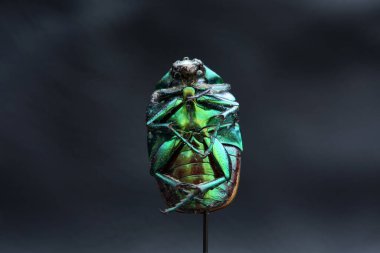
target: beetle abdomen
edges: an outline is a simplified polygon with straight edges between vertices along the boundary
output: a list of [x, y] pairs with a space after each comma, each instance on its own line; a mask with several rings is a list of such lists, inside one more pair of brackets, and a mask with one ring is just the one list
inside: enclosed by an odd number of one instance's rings
[[[211, 156], [203, 158], [192, 150], [185, 144], [171, 164], [171, 165], [164, 173], [184, 183], [188, 183], [196, 185], [212, 181], [219, 177], [223, 177], [223, 175], [216, 166]], [[233, 199], [236, 193], [240, 169], [240, 150], [233, 146], [224, 145], [231, 161], [231, 179], [206, 192], [202, 198], [192, 200], [177, 210], [181, 212], [193, 212], [213, 211], [227, 206]], [[186, 196], [170, 186], [165, 185], [158, 181], [165, 198], [168, 205], [171, 206]], [[193, 144], [196, 144], [198, 149], [204, 150], [204, 145], [194, 140]]]

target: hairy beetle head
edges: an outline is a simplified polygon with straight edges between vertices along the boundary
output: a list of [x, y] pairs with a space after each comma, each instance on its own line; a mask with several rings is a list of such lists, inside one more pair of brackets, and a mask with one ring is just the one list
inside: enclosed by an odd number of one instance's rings
[[205, 68], [201, 60], [195, 58], [191, 60], [187, 57], [184, 57], [183, 60], [178, 60], [174, 62], [171, 68], [170, 72], [172, 76], [175, 80], [187, 85], [191, 85], [195, 83], [198, 79], [204, 78], [205, 70]]

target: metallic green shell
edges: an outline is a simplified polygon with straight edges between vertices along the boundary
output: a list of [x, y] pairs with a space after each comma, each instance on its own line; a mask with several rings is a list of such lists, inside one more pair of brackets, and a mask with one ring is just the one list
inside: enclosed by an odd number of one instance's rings
[[[237, 192], [232, 189], [237, 187], [240, 167], [240, 154], [243, 149], [241, 134], [236, 113], [227, 114], [217, 133], [215, 141], [211, 144], [211, 137], [218, 125], [218, 116], [233, 106], [238, 105], [233, 95], [228, 90], [221, 77], [204, 65], [206, 85], [195, 85], [190, 88], [177, 83], [169, 72], [164, 75], [156, 86], [156, 90], [147, 109], [147, 123], [157, 120], [157, 124], [163, 124], [172, 123], [177, 132], [191, 144], [201, 151], [205, 151], [212, 145], [211, 154], [203, 158], [193, 150], [182, 140], [167, 129], [161, 128], [148, 127], [148, 151], [151, 162], [151, 172], [153, 176], [158, 171], [180, 182], [198, 185], [214, 181], [222, 176], [228, 180], [208, 190], [201, 199], [193, 199], [181, 207], [178, 211], [200, 212], [200, 210], [208, 210], [226, 205], [231, 200], [231, 195]], [[183, 193], [168, 185], [158, 177], [157, 179], [168, 204], [173, 205], [185, 197]], [[187, 93], [200, 96], [191, 101], [187, 101]], [[211, 90], [203, 95], [206, 89]]]

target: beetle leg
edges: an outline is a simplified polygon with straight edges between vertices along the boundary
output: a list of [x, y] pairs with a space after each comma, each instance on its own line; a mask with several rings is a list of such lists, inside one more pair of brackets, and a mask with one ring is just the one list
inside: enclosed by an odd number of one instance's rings
[[180, 181], [163, 173], [162, 172], [162, 171], [168, 164], [172, 160], [174, 155], [176, 154], [177, 150], [181, 148], [183, 144], [180, 140], [174, 137], [170, 140], [162, 144], [154, 155], [152, 159], [151, 168], [151, 174], [161, 181], [168, 185], [175, 187], [179, 184], [180, 184]]
[[197, 103], [203, 105], [208, 108], [212, 108], [221, 111], [220, 115], [215, 116], [221, 118], [222, 122], [226, 119], [227, 116], [231, 114], [236, 112], [239, 108], [239, 103], [233, 100], [228, 99], [224, 97], [219, 96], [218, 97], [216, 93], [212, 95], [206, 95], [198, 99], [197, 98]]
[[195, 195], [194, 200], [201, 202], [203, 201], [203, 198], [198, 196], [196, 196]]
[[[194, 191], [189, 192], [189, 194], [180, 201], [173, 206], [161, 211], [165, 214], [176, 210], [183, 206], [193, 199], [198, 197], [201, 194], [203, 194], [212, 189], [216, 187], [230, 179], [231, 175], [231, 168], [230, 159], [227, 152], [222, 144], [215, 138], [214, 143], [212, 147], [212, 154], [211, 159], [213, 159], [215, 163], [223, 173], [223, 176], [216, 179], [212, 181], [196, 185], [194, 185]], [[206, 146], [211, 147], [211, 141], [209, 137], [204, 139]], [[175, 186], [179, 186], [178, 184]]]
[[169, 176], [165, 174], [163, 174], [159, 172], [155, 172], [154, 175], [162, 181], [168, 185], [173, 186], [171, 187], [175, 187], [181, 183], [180, 181]]
[[224, 123], [226, 116], [227, 115], [231, 113], [236, 111], [238, 108], [238, 106], [235, 107], [235, 106], [224, 112], [218, 115], [216, 115], [216, 118], [219, 118], [219, 120], [217, 124], [214, 128], [214, 131], [210, 139], [211, 139], [210, 144], [208, 148], [204, 153], [202, 156], [203, 158], [209, 155], [211, 152], [216, 139], [217, 135], [222, 123]]
[[188, 146], [195, 152], [201, 155], [202, 157], [204, 154], [204, 152], [196, 148], [185, 138], [176, 130], [172, 127], [172, 124], [174, 123], [159, 123], [157, 124], [150, 124], [150, 127], [153, 128], [159, 128], [164, 127], [169, 129]]
[[197, 100], [197, 102], [205, 106], [210, 108], [214, 108], [218, 110], [223, 110], [226, 106], [228, 109], [222, 112], [218, 115], [216, 116], [222, 118], [223, 120], [229, 115], [236, 112], [239, 108], [239, 104], [237, 102], [224, 99], [216, 99], [210, 95], [201, 98]]
[[[233, 105], [231, 108], [216, 116], [217, 117], [221, 118], [221, 119], [216, 128], [211, 138], [212, 142], [208, 150], [202, 151], [196, 148], [187, 140], [176, 130], [172, 127], [172, 123], [155, 123], [155, 121], [160, 120], [170, 114], [174, 113], [183, 105], [183, 101], [177, 98], [174, 99], [169, 102], [147, 122], [147, 126], [150, 128], [158, 128], [165, 127], [169, 129], [179, 138], [195, 152], [204, 157], [208, 156], [210, 153], [215, 139], [218, 131], [221, 124], [228, 115], [238, 110], [238, 103], [233, 101], [217, 99], [212, 96], [207, 96], [211, 99], [207, 100], [201, 102], [212, 105], [222, 105], [226, 106], [229, 105]], [[204, 96], [210, 92], [210, 89], [208, 89], [194, 96], [190, 97], [192, 99], [199, 98]]]
[[[231, 178], [231, 162], [228, 154], [223, 145], [216, 138], [212, 147], [212, 154], [210, 158], [214, 160], [214, 161], [217, 166], [221, 171], [223, 175], [223, 177], [218, 178], [212, 181], [200, 184], [197, 185], [197, 186], [203, 194], [204, 193], [211, 189], [212, 189], [223, 183], [227, 181]], [[206, 146], [210, 147], [211, 146], [211, 142], [212, 141], [207, 138], [204, 139]]]
[[211, 141], [209, 146], [202, 156], [204, 157], [208, 156], [211, 152], [217, 136], [219, 130], [222, 123], [224, 123], [225, 119], [228, 115], [237, 111], [239, 107], [237, 106], [233, 106], [233, 107], [222, 113], [218, 115], [215, 116], [218, 118], [220, 118], [219, 123], [218, 121], [216, 128], [215, 126], [214, 132], [211, 137]]
[[177, 98], [170, 100], [161, 110], [160, 110], [147, 121], [146, 125], [149, 127], [151, 127], [154, 122], [158, 120], [160, 120], [170, 114], [172, 114], [176, 112], [184, 102]]
[[180, 107], [183, 103], [183, 101], [181, 101], [177, 98], [176, 98], [172, 100], [166, 105], [162, 109], [149, 119], [146, 125], [150, 128], [160, 128], [162, 127], [170, 129], [175, 135], [179, 138], [195, 152], [203, 156], [203, 152], [194, 147], [191, 143], [186, 140], [181, 134], [172, 127], [173, 123], [157, 123], [154, 121], [158, 121], [166, 117], [171, 114], [175, 113]]
[[161, 212], [165, 213], [165, 214], [176, 210], [181, 207], [188, 203], [190, 201], [194, 199], [196, 199], [200, 200], [201, 198], [198, 197], [202, 194], [202, 193], [198, 185], [186, 183], [180, 183], [176, 188], [187, 194], [184, 198], [183, 198], [177, 203], [173, 206], [164, 210], [161, 210]]
[[215, 107], [221, 107], [219, 106], [228, 107], [239, 106], [239, 103], [234, 100], [234, 98], [228, 98], [221, 96], [217, 94], [207, 94], [209, 95], [205, 95], [197, 99], [197, 102], [206, 105], [204, 106]]
[[213, 135], [211, 136], [211, 140], [210, 145], [207, 150], [204, 154], [204, 157], [208, 156], [211, 152], [216, 139], [216, 137], [220, 128], [221, 124], [224, 123], [225, 119], [228, 115], [237, 111], [239, 107], [238, 106], [234, 106], [232, 107], [226, 111], [216, 116], [218, 118], [220, 118], [219, 122], [218, 122], [216, 127], [215, 127]]
[[231, 88], [230, 84], [225, 83], [215, 84], [210, 84], [203, 83], [199, 84], [195, 84], [195, 87], [199, 89], [203, 89], [207, 88], [211, 90], [213, 91], [211, 92], [226, 92], [230, 90]]
[[177, 137], [178, 137], [188, 146], [195, 152], [205, 157], [204, 154], [204, 152], [196, 148], [187, 140], [173, 128], [171, 126], [169, 127], [173, 132]]
[[193, 199], [197, 194], [196, 192], [192, 192], [187, 195], [187, 196], [177, 203], [172, 207], [168, 208], [164, 210], [161, 210], [162, 213], [166, 214], [170, 212], [172, 212], [176, 210], [184, 205]]
[[224, 176], [215, 180], [203, 184], [197, 185], [198, 191], [189, 193], [187, 196], [173, 206], [164, 210], [159, 210], [163, 213], [166, 214], [174, 211], [178, 209], [186, 204], [190, 201], [194, 199], [200, 201], [204, 200], [202, 198], [198, 196], [206, 192], [211, 189], [216, 187], [221, 184], [227, 180]]
[[201, 157], [204, 158], [208, 156], [211, 152], [217, 135], [219, 129], [222, 122], [220, 120], [217, 124], [216, 128], [215, 126], [214, 132], [211, 137], [210, 139], [211, 139], [209, 147], [207, 149]]
[[170, 162], [176, 154], [178, 150], [182, 148], [184, 144], [180, 139], [174, 137], [162, 144], [154, 155], [152, 159], [151, 170], [151, 174], [161, 181], [167, 185], [187, 194], [185, 197], [174, 206], [164, 211], [165, 213], [173, 211], [179, 208], [187, 203], [192, 200], [195, 195], [199, 192], [199, 190], [196, 185], [185, 183], [182, 182], [162, 172]]
[[229, 115], [236, 112], [239, 108], [239, 106], [234, 106], [229, 109], [220, 114], [221, 115], [222, 115], [224, 119]]
[[[204, 152], [203, 157], [204, 157], [208, 156], [211, 152], [220, 127], [225, 121], [228, 115], [229, 115], [236, 112], [239, 108], [239, 104], [235, 101], [227, 99], [222, 97], [218, 97], [215, 95], [205, 95], [205, 96], [198, 99], [197, 102], [209, 108], [213, 108], [219, 110], [224, 110], [219, 114], [214, 117], [219, 120], [216, 126], [213, 134], [211, 137], [211, 142], [207, 150]], [[225, 107], [229, 108], [225, 110], [224, 111]]]
[[198, 185], [198, 187], [200, 190], [200, 191], [204, 193], [214, 188], [227, 181], [228, 180], [224, 177], [220, 177], [212, 181], [204, 183]]
[[173, 96], [178, 95], [182, 92], [183, 87], [181, 86], [176, 86], [174, 87], [161, 89], [154, 91], [151, 98], [151, 102], [155, 103], [159, 102], [169, 96]]
[[186, 99], [190, 100], [193, 100], [203, 96], [209, 93], [210, 93], [211, 89], [209, 88], [210, 89], [206, 89], [206, 90], [194, 95], [195, 96], [191, 96]]
[[184, 198], [173, 206], [164, 210], [159, 210], [163, 213], [166, 214], [174, 211], [186, 204], [190, 201], [194, 199], [198, 201], [202, 201], [203, 200], [200, 196], [199, 198], [198, 196], [214, 188], [228, 180], [225, 177], [221, 177], [209, 182], [202, 184], [196, 185], [199, 190], [200, 191], [190, 193]]

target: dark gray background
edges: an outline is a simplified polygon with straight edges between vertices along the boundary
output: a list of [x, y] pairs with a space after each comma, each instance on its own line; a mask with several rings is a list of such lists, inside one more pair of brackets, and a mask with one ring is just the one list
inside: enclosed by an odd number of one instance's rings
[[154, 179], [149, 174], [146, 144], [145, 109], [156, 82], [168, 69], [172, 62], [184, 56], [200, 58], [233, 86], [233, 92], [241, 103], [240, 115], [244, 146], [241, 186], [236, 200], [231, 206], [210, 216], [210, 252], [311, 253], [376, 253], [380, 251], [380, 186], [379, 182], [380, 74], [380, 2], [375, 0], [209, 1], [94, 1], [74, 0], [70, 1], [1, 1], [0, 13], [0, 253], [42, 253], [201, 252], [201, 216], [179, 214], [163, 215], [157, 209], [164, 206]]

